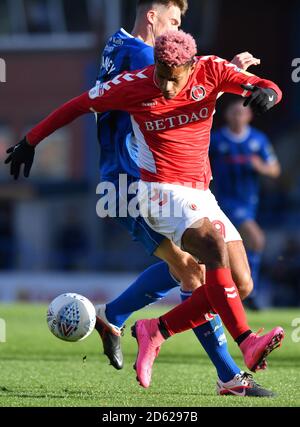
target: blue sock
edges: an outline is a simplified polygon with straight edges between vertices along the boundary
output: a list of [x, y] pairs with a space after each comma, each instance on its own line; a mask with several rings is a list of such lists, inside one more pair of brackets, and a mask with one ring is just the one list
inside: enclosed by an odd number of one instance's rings
[[131, 286], [115, 300], [106, 305], [106, 316], [109, 322], [119, 327], [123, 326], [126, 320], [130, 317], [132, 313], [158, 301], [163, 298], [174, 288], [178, 286], [178, 284], [170, 274], [167, 263], [161, 262], [152, 266], [143, 272]]
[[[236, 364], [230, 354], [228, 349], [227, 342], [222, 322], [218, 314], [214, 319], [198, 327], [193, 329], [194, 332], [216, 369], [219, 378], [223, 383], [232, 380], [235, 375], [241, 372], [241, 370]], [[191, 293], [181, 291], [181, 298], [183, 302], [190, 297]]]
[[260, 252], [256, 252], [248, 250], [247, 249], [247, 254], [250, 267], [251, 271], [251, 273], [254, 285], [254, 290], [252, 294], [254, 297], [255, 292], [258, 288], [259, 278], [259, 273], [261, 262], [262, 257], [262, 253]]

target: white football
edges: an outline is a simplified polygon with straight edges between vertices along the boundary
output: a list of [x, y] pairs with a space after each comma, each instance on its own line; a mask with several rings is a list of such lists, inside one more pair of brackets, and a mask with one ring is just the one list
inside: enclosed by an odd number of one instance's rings
[[50, 303], [47, 314], [47, 321], [49, 329], [56, 337], [65, 341], [72, 342], [82, 341], [90, 335], [95, 327], [96, 319], [96, 312], [92, 303], [86, 298], [77, 294], [68, 293], [59, 296]]

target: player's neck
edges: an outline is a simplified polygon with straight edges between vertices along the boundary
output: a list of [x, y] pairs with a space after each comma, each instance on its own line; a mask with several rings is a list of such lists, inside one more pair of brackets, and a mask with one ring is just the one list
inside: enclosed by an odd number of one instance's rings
[[155, 39], [154, 40], [153, 32], [151, 32], [149, 27], [147, 23], [141, 22], [136, 22], [136, 23], [132, 31], [132, 36], [139, 39], [148, 45], [154, 47], [154, 43]]
[[242, 126], [229, 126], [227, 127], [230, 132], [238, 136], [241, 136], [248, 132], [248, 127]]

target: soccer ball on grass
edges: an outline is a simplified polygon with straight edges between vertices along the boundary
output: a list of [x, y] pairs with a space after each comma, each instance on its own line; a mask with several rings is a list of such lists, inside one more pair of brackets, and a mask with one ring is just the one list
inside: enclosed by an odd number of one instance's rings
[[58, 338], [65, 341], [72, 342], [82, 341], [90, 335], [94, 329], [96, 321], [96, 312], [92, 303], [86, 298], [77, 294], [68, 293], [59, 296], [50, 303], [47, 314], [47, 321], [50, 331]]

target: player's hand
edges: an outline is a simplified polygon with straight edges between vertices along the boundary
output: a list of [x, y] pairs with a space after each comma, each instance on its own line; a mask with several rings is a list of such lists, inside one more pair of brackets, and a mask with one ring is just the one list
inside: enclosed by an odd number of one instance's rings
[[24, 164], [24, 175], [27, 179], [29, 177], [34, 158], [35, 152], [35, 148], [32, 146], [30, 146], [25, 137], [21, 142], [7, 150], [7, 154], [10, 156], [6, 159], [5, 164], [10, 164], [10, 172], [16, 181], [20, 174], [22, 164]]
[[242, 88], [252, 93], [244, 102], [244, 106], [251, 106], [254, 112], [259, 115], [264, 113], [273, 108], [277, 101], [278, 97], [277, 93], [273, 89], [261, 88], [250, 84], [248, 85], [241, 85]]
[[255, 66], [260, 65], [261, 61], [260, 59], [254, 57], [251, 53], [247, 52], [243, 52], [235, 56], [231, 62], [239, 68], [245, 71], [251, 66]]

